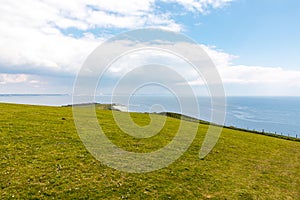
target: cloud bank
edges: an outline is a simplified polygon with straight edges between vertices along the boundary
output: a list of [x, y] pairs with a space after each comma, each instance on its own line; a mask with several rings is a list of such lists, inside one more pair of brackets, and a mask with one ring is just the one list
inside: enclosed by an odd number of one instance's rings
[[[88, 54], [107, 37], [107, 30], [115, 29], [119, 30], [126, 29], [132, 29], [144, 27], [159, 27], [175, 31], [182, 31], [183, 25], [176, 23], [172, 18], [171, 13], [158, 11], [157, 6], [158, 1], [152, 0], [132, 0], [122, 1], [114, 0], [110, 1], [104, 0], [67, 0], [63, 1], [59, 0], [29, 0], [19, 1], [3, 0], [0, 9], [0, 17], [1, 21], [0, 30], [0, 61], [1, 71], [6, 71], [40, 73], [58, 72], [61, 73], [71, 73], [75, 74]], [[229, 1], [227, 0], [207, 0], [203, 1], [163, 1], [167, 3], [176, 3], [196, 12], [204, 12], [210, 4], [213, 7], [220, 7]]]
[[[26, 83], [37, 86], [42, 81], [46, 86], [47, 82], [43, 80], [42, 76], [67, 76], [74, 77], [89, 54], [108, 37], [121, 31], [145, 27], [151, 27], [162, 28], [182, 33], [186, 27], [175, 20], [174, 15], [179, 13], [173, 13], [163, 9], [161, 4], [167, 4], [179, 6], [183, 12], [191, 12], [197, 14], [207, 14], [213, 9], [218, 9], [230, 4], [231, 0], [134, 0], [120, 1], [114, 0], [110, 1], [104, 0], [68, 0], [64, 1], [58, 0], [27, 0], [19, 1], [3, 0], [0, 9], [0, 82], [1, 86], [7, 86], [11, 84], [21, 84]], [[238, 90], [245, 90], [249, 87], [256, 87], [262, 85], [269, 90], [274, 90], [284, 87], [300, 96], [300, 71], [292, 70], [286, 70], [282, 67], [278, 66], [271, 67], [239, 65], [233, 65], [235, 56], [211, 46], [200, 45], [213, 60], [219, 71], [223, 82], [228, 85], [239, 85]], [[203, 85], [203, 81], [193, 76], [192, 72], [186, 71], [185, 73], [192, 85]], [[126, 67], [129, 63], [124, 62], [122, 66]], [[1, 92], [9, 92], [2, 88]]]

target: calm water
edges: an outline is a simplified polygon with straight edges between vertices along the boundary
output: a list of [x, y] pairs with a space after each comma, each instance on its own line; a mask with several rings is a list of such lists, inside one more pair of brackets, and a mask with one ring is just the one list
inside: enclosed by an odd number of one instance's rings
[[[300, 135], [300, 97], [227, 97], [227, 109], [225, 125], [255, 130], [270, 132], [293, 136]], [[162, 110], [181, 113], [180, 105], [176, 98], [165, 96], [148, 97], [150, 96], [135, 96], [130, 99], [129, 104], [125, 99], [121, 97], [114, 99], [114, 103], [119, 103], [127, 106], [129, 111], [141, 112], [162, 111]], [[67, 95], [0, 95], [0, 102], [20, 103], [25, 104], [47, 105], [56, 106], [72, 104], [72, 97]], [[198, 99], [198, 103], [200, 111], [200, 116], [195, 114], [195, 108], [187, 108], [184, 113], [193, 116], [209, 121], [210, 120], [211, 106], [209, 98], [199, 97]], [[96, 101], [102, 103], [110, 103], [111, 99], [107, 96], [96, 97]], [[154, 104], [163, 106], [157, 110], [157, 107], [153, 107]]]

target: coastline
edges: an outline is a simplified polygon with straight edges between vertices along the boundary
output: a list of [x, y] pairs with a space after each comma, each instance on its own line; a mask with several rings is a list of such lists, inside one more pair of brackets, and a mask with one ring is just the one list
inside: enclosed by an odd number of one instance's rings
[[[221, 126], [228, 129], [246, 132], [256, 134], [268, 136], [282, 139], [300, 142], [300, 139], [297, 134], [296, 137], [294, 137], [286, 135], [273, 133], [269, 132], [253, 130], [238, 127], [225, 125], [213, 124], [211, 122], [200, 119], [195, 118], [190, 116], [178, 113], [170, 112], [161, 112], [157, 113], [155, 112], [151, 113], [147, 112], [135, 112], [138, 113], [151, 114], [166, 115], [166, 116], [178, 119], [190, 121], [195, 122], [201, 124], [207, 124], [205, 125], [211, 124], [217, 126]], [[64, 105], [62, 107], [83, 106], [93, 105], [98, 106], [96, 105], [103, 106], [105, 109], [110, 110], [114, 110], [122, 112], [130, 112], [127, 107], [121, 104], [105, 104], [93, 102], [94, 103], [89, 103]]]
[[[291, 135], [283, 131], [273, 132], [267, 131], [267, 129], [262, 129], [265, 127], [263, 127], [259, 129], [251, 129], [243, 127], [241, 127], [237, 125], [231, 125], [225, 124], [227, 125], [223, 125], [223, 127], [231, 129], [243, 131], [252, 133], [256, 134], [267, 135], [273, 137], [281, 138], [290, 140], [294, 140], [299, 141], [300, 133], [293, 134]], [[114, 104], [109, 104], [94, 102], [90, 102], [92, 103], [80, 104], [74, 106], [85, 105], [93, 104], [98, 105], [106, 105], [105, 109], [107, 109], [111, 110], [111, 109], [120, 111], [125, 112], [129, 112], [128, 108], [125, 106], [121, 104], [117, 104], [113, 103]], [[37, 106], [49, 106], [58, 107], [73, 106], [75, 105], [70, 104], [50, 105], [44, 105], [32, 103], [9, 103], [12, 104], [19, 104]], [[184, 116], [185, 120], [192, 120], [197, 121], [204, 124], [209, 124], [210, 122], [206, 120], [198, 119], [188, 116]], [[44, 95], [38, 95], [40, 97], [44, 97]], [[64, 96], [66, 95], [60, 94], [60, 96]], [[33, 97], [36, 97], [36, 95], [33, 95]], [[135, 112], [139, 112], [139, 111], [133, 111]], [[144, 112], [140, 112], [141, 113], [146, 113]], [[177, 118], [179, 118], [178, 115]], [[57, 95], [56, 93], [55, 96]], [[180, 115], [182, 114], [177, 114]]]

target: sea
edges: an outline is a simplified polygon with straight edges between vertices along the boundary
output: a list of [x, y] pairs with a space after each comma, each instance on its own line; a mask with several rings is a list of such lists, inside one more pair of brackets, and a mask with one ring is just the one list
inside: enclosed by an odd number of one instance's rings
[[[300, 97], [238, 97], [226, 97], [226, 115], [224, 125], [251, 130], [261, 131], [294, 137], [300, 137]], [[96, 96], [94, 102], [101, 103], [115, 103], [125, 110], [123, 111], [138, 112], [175, 112], [199, 118], [206, 121], [210, 121], [212, 115], [211, 98], [207, 97], [196, 97], [197, 101], [198, 109], [188, 105], [194, 105], [192, 104], [184, 104], [186, 108], [184, 109], [181, 108], [181, 98], [179, 101], [176, 97], [166, 96], [160, 96], [138, 95], [134, 96], [129, 99], [121, 96], [117, 98], [109, 96], [102, 95], [100, 96]], [[58, 94], [0, 94], [0, 102], [37, 105], [58, 106], [69, 105], [73, 104], [72, 95]]]

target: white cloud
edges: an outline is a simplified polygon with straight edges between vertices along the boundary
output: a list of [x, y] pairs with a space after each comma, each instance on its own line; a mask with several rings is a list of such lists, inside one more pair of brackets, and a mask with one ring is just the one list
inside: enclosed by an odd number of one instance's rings
[[[236, 84], [244, 88], [248, 86], [254, 86], [258, 87], [265, 86], [274, 86], [274, 90], [279, 87], [294, 88], [300, 88], [300, 71], [294, 70], [288, 70], [278, 67], [251, 66], [241, 65], [234, 65], [233, 61], [236, 57], [212, 46], [199, 45], [204, 50], [214, 63], [219, 73], [224, 84]], [[205, 81], [200, 77], [198, 75], [194, 69], [182, 59], [172, 54], [158, 50], [161, 49], [179, 49], [183, 50], [194, 49], [194, 44], [177, 42], [173, 44], [163, 43], [159, 45], [157, 50], [144, 50], [133, 52], [120, 58], [111, 65], [108, 71], [113, 77], [120, 77], [125, 74], [138, 67], [149, 64], [158, 64], [169, 67], [169, 68], [174, 70], [185, 78], [192, 85], [197, 86], [201, 86], [205, 85]], [[111, 45], [111, 49], [120, 49], [124, 48], [128, 45], [134, 45], [134, 43], [123, 41], [125, 42], [113, 43]], [[204, 57], [199, 56], [199, 52], [189, 52], [190, 58], [194, 59], [194, 63], [202, 63], [201, 61]], [[136, 44], [136, 48], [144, 47], [142, 44]], [[165, 74], [157, 74], [157, 76], [165, 76]]]
[[80, 26], [85, 24], [75, 20], [71, 21], [60, 14], [62, 10], [54, 7], [42, 1], [25, 0], [23, 1], [10, 1], [2, 2], [0, 9], [0, 16], [1, 20], [0, 31], [0, 65], [5, 68], [5, 71], [27, 72], [38, 73], [60, 72], [61, 73], [75, 73], [80, 66], [87, 55], [101, 42], [101, 38], [94, 38], [88, 37], [76, 38], [69, 36], [63, 35], [55, 25], [56, 22], [65, 23], [66, 27], [74, 24]]
[[[281, 67], [273, 67], [255, 66], [237, 65], [233, 65], [232, 61], [237, 57], [216, 49], [214, 47], [210, 47], [202, 45], [201, 46], [208, 54], [215, 64], [219, 72], [221, 77], [224, 84], [233, 84], [238, 85], [242, 91], [247, 93], [247, 87], [255, 86], [258, 90], [264, 87], [269, 91], [264, 92], [270, 92], [270, 94], [275, 94], [277, 95], [281, 93], [276, 93], [276, 90], [280, 88], [280, 89], [285, 88], [285, 89], [289, 94], [300, 95], [299, 91], [300, 87], [300, 70], [286, 70]], [[196, 79], [190, 82], [193, 85], [202, 85], [205, 83], [200, 79]], [[279, 92], [284, 92], [284, 89], [283, 90]]]
[[[105, 39], [90, 32], [90, 28], [96, 28], [100, 31], [111, 28], [131, 29], [143, 27], [157, 27], [175, 31], [179, 31], [183, 29], [182, 25], [175, 22], [170, 14], [166, 13], [160, 13], [156, 11], [156, 4], [159, 0], [128, 0], [124, 1], [114, 0], [110, 1], [104, 0], [45, 0], [41, 1], [35, 0], [28, 0], [18, 1], [4, 0], [1, 2], [0, 13], [1, 24], [0, 27], [0, 65], [6, 73], [11, 70], [15, 73], [63, 73], [75, 74], [91, 51]], [[195, 8], [201, 5], [205, 7], [208, 5], [215, 7], [217, 1], [201, 1], [197, 2], [183, 1], [179, 3], [184, 6], [190, 5]], [[72, 33], [67, 35], [63, 34], [62, 31], [72, 27], [84, 33], [80, 35]], [[198, 12], [203, 12], [199, 8]]]
[[200, 45], [203, 50], [207, 53], [210, 58], [212, 58], [212, 60], [217, 68], [219, 69], [228, 66], [232, 65], [232, 61], [236, 58], [237, 58], [237, 56], [229, 54], [220, 49], [218, 49], [214, 46], [212, 46]]
[[282, 85], [288, 87], [300, 87], [300, 71], [292, 70], [285, 70], [279, 67], [272, 67], [252, 66], [248, 66], [241, 65], [237, 66], [229, 66], [220, 71], [221, 74], [225, 83], [229, 83], [252, 84], [259, 84]]
[[0, 84], [7, 84], [22, 83], [27, 81], [29, 76], [30, 75], [22, 74], [0, 74]]
[[[41, 1], [33, 0], [14, 1], [8, 0], [1, 1], [0, 14], [1, 23], [0, 28], [0, 65], [4, 72], [12, 71], [22, 73], [30, 71], [36, 73], [76, 73], [84, 60], [95, 47], [105, 40], [89, 31], [90, 28], [122, 28], [131, 29], [146, 26], [162, 27], [170, 30], [181, 31], [181, 26], [171, 19], [170, 15], [164, 14], [155, 14], [154, 9], [155, 0], [129, 0], [125, 1], [89, 0], [67, 0], [63, 1], [59, 0], [45, 0]], [[67, 35], [62, 34], [62, 29], [72, 28], [71, 27], [77, 28], [79, 31], [83, 31], [83, 37], [74, 33]], [[102, 31], [102, 29], [97, 30]]]
[[214, 8], [218, 8], [222, 7], [226, 5], [230, 2], [235, 1], [233, 0], [164, 0], [162, 1], [169, 2], [174, 2], [179, 4], [183, 6], [188, 10], [190, 11], [204, 13], [204, 14], [208, 12], [210, 7]]
[[44, 85], [48, 83], [44, 81], [43, 82], [44, 78], [42, 77], [33, 75], [25, 74], [14, 74], [0, 73], [0, 84], [5, 86], [6, 87], [10, 85], [13, 85], [18, 86], [21, 91], [27, 87], [39, 87], [40, 85]]
[[[27, 82], [30, 84], [39, 84], [39, 81], [31, 79], [24, 73], [43, 74], [76, 74], [86, 57], [105, 39], [101, 35], [101, 31], [106, 35], [106, 30], [115, 29], [131, 29], [145, 27], [158, 27], [176, 31], [182, 31], [185, 27], [174, 20], [172, 14], [157, 11], [157, 4], [159, 0], [128, 0], [124, 1], [116, 0], [63, 0], [24, 0], [20, 1], [2, 0], [0, 8], [0, 74], [0, 84], [10, 84]], [[232, 63], [234, 56], [210, 46], [200, 45], [209, 55], [217, 67], [225, 84], [233, 84], [246, 86], [253, 85], [283, 86], [287, 88], [295, 88], [299, 90], [300, 84], [300, 71], [294, 70], [286, 70], [279, 67], [249, 66], [244, 65], [234, 66]], [[233, 0], [160, 0], [167, 3], [175, 3], [183, 7], [185, 10], [197, 13], [206, 13], [212, 8], [221, 8]], [[192, 71], [186, 71], [182, 74], [188, 77], [192, 84], [197, 85], [203, 85], [203, 81], [196, 77]], [[75, 28], [80, 33], [71, 32], [67, 34], [62, 33], [69, 28]], [[98, 36], [90, 30], [95, 28], [99, 31]], [[10, 70], [19, 74], [9, 74]], [[116, 68], [114, 70], [120, 70]]]
[[[0, 30], [4, 38], [1, 42], [0, 47], [0, 64], [3, 66], [7, 66], [19, 72], [30, 70], [39, 73], [44, 71], [47, 72], [54, 72], [75, 73], [81, 65], [85, 58], [98, 44], [99, 40], [86, 37], [79, 39], [74, 38], [60, 34], [44, 33], [38, 30], [19, 27], [9, 28], [8, 23], [7, 26], [1, 26]], [[20, 34], [10, 34], [10, 32], [5, 30], [11, 30], [12, 28], [14, 33], [22, 33]]]

